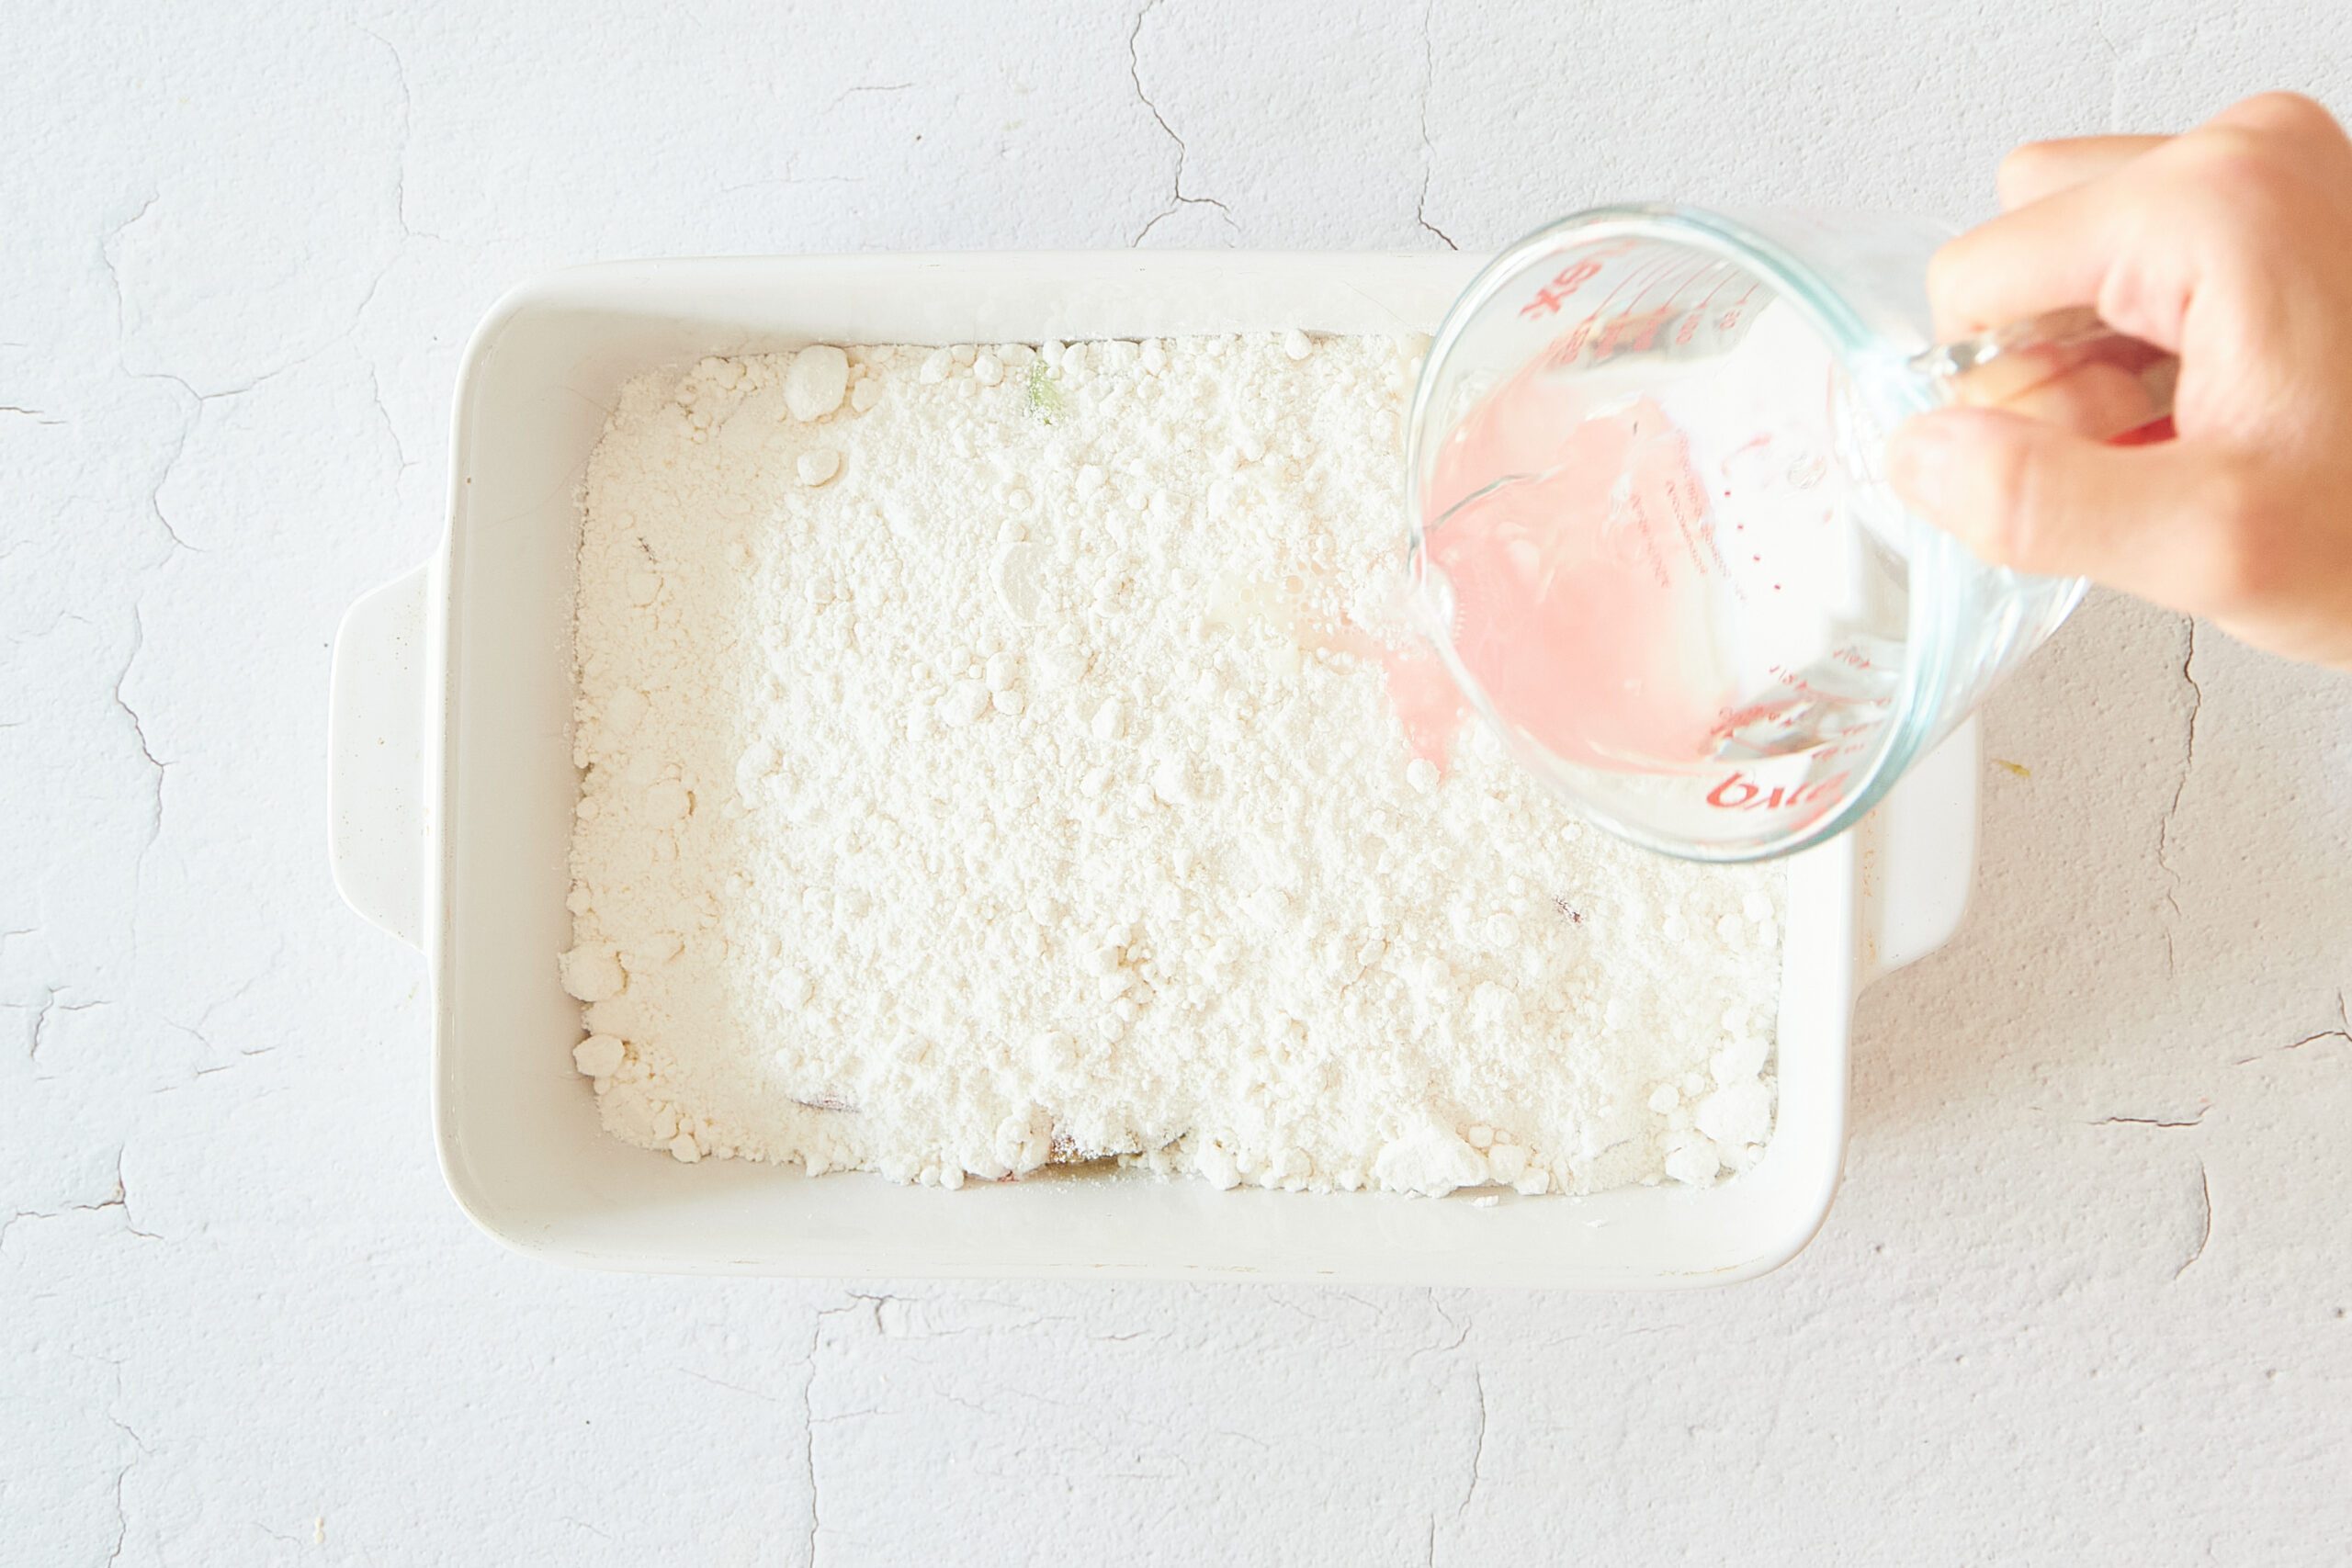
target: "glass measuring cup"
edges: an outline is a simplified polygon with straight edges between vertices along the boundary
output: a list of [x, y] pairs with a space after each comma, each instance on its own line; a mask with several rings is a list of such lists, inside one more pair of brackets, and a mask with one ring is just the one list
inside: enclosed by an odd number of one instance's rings
[[[1524, 765], [1595, 822], [1626, 839], [1682, 858], [1731, 863], [1793, 852], [1849, 827], [2071, 613], [2086, 585], [1990, 567], [1902, 507], [1880, 469], [1884, 437], [1907, 416], [1951, 401], [1997, 402], [2057, 418], [2102, 439], [2154, 439], [2168, 432], [2172, 360], [2076, 311], [2059, 312], [1959, 344], [1935, 344], [1923, 285], [1928, 257], [1951, 231], [1921, 220], [1876, 216], [1724, 215], [1672, 206], [1623, 206], [1591, 209], [1539, 231], [1493, 261], [1451, 310], [1432, 344], [1411, 408], [1408, 441], [1415, 611], [1453, 683]], [[1417, 745], [1442, 747], [1422, 724]]]

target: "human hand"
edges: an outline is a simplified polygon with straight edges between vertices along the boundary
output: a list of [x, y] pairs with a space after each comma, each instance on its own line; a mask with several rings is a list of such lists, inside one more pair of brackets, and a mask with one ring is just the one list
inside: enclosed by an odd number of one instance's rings
[[2008, 155], [1998, 175], [2004, 214], [1951, 243], [1934, 259], [1928, 284], [1939, 336], [1955, 339], [2062, 307], [2092, 305], [2107, 325], [2179, 356], [2172, 441], [2134, 446], [2108, 446], [2059, 421], [1997, 407], [1953, 407], [1909, 421], [1889, 444], [1888, 476], [1907, 502], [1991, 562], [2031, 573], [2086, 576], [2175, 609], [2207, 617], [2246, 642], [2290, 657], [2352, 670], [2352, 141], [2320, 105], [2290, 94], [2249, 98], [2183, 135], [2098, 137], [2026, 144]]

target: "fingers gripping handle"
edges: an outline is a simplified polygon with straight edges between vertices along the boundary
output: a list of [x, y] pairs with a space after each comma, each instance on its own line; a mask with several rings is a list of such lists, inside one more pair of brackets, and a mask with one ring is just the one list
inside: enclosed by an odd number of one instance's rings
[[2064, 425], [2091, 439], [2126, 446], [2169, 438], [2178, 359], [2150, 344], [2113, 331], [2087, 306], [2052, 311], [1972, 337], [1938, 345], [1913, 358], [1912, 366], [1936, 382], [1949, 402], [1961, 405], [2002, 407]]
[[424, 925], [423, 899], [427, 818], [424, 769], [427, 566], [422, 566], [356, 600], [343, 619], [334, 648], [329, 718], [331, 852], [335, 884], [348, 903], [369, 920], [413, 946], [422, 946]]

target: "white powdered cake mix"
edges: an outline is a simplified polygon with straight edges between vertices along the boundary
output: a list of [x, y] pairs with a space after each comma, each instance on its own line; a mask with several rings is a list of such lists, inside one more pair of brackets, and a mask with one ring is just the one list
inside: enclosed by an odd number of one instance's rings
[[575, 943], [560, 964], [590, 1033], [575, 1053], [614, 1134], [684, 1158], [745, 1156], [956, 1186], [1089, 1158], [1290, 1190], [1580, 1191], [1665, 1178], [1703, 1183], [1754, 1162], [1768, 1131], [1782, 894], [1779, 871], [1684, 866], [1613, 843], [1541, 795], [1474, 726], [1447, 772], [1413, 758], [1361, 639], [1336, 632], [1393, 567], [1400, 526], [1398, 419], [1417, 343], [1277, 336], [951, 348], [867, 348], [714, 361], [627, 387], [586, 478], [577, 625], [579, 805], [572, 860]]

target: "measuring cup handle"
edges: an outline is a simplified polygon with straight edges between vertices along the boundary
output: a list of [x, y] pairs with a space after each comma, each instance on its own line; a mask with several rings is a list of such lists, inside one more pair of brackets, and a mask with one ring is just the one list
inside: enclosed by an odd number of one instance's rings
[[2001, 407], [2059, 423], [2094, 439], [2131, 446], [2169, 438], [2178, 359], [2163, 349], [2110, 329], [2089, 306], [2051, 311], [1928, 350], [1913, 360], [1950, 404]]

